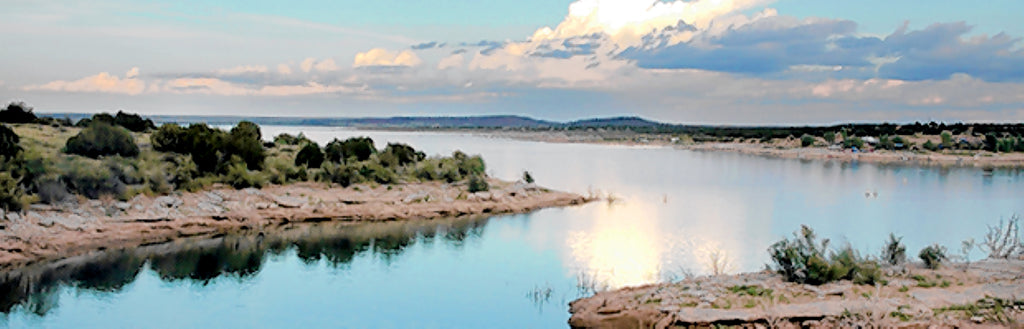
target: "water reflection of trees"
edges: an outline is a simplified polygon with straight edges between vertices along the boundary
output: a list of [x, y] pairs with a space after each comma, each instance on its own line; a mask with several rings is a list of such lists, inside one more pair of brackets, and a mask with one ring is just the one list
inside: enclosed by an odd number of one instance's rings
[[440, 241], [453, 248], [461, 248], [468, 240], [479, 239], [482, 235], [487, 218], [461, 218], [457, 219], [361, 224], [329, 223], [317, 224], [291, 224], [268, 230], [266, 234], [256, 233], [224, 236], [211, 239], [188, 240], [127, 250], [109, 251], [82, 259], [67, 260], [15, 270], [0, 274], [0, 314], [19, 310], [43, 316], [58, 305], [58, 297], [61, 287], [72, 287], [100, 292], [118, 292], [133, 281], [147, 264], [164, 281], [178, 281], [183, 280], [205, 284], [218, 277], [230, 277], [245, 280], [258, 274], [266, 258], [279, 256], [294, 249], [298, 258], [304, 263], [313, 264], [323, 261], [332, 267], [344, 267], [358, 256], [368, 252], [388, 264], [410, 247], [420, 242], [433, 243]]

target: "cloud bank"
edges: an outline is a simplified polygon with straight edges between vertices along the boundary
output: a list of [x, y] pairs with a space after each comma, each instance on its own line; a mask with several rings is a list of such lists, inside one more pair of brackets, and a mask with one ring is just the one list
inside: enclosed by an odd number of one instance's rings
[[669, 121], [715, 123], [772, 123], [949, 118], [953, 120], [1024, 120], [1024, 54], [1020, 38], [1004, 34], [978, 36], [966, 22], [936, 23], [914, 31], [907, 24], [884, 36], [860, 33], [857, 22], [842, 19], [798, 18], [774, 10], [769, 0], [704, 0], [686, 1], [578, 0], [570, 5], [563, 20], [552, 27], [542, 27], [520, 39], [462, 42], [451, 40], [411, 43], [404, 49], [381, 47], [329, 57], [310, 57], [283, 63], [244, 63], [219, 69], [190, 72], [159, 72], [157, 68], [146, 68], [149, 75], [142, 77], [136, 67], [121, 77], [103, 73], [69, 81], [61, 80], [21, 87], [24, 91], [144, 95], [195, 95], [277, 97], [316, 96], [367, 102], [411, 104], [424, 101], [443, 114], [445, 106], [463, 109], [483, 103], [498, 109], [560, 108], [566, 117], [592, 116], [603, 113], [638, 114]]

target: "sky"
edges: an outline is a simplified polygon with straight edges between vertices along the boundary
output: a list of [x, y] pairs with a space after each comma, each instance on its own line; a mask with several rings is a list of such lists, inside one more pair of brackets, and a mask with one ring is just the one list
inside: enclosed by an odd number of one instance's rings
[[5, 0], [0, 16], [0, 101], [23, 101], [41, 112], [89, 112], [122, 110], [146, 114], [353, 117], [413, 115], [476, 115], [515, 114], [560, 121], [631, 114], [666, 122], [702, 124], [817, 124], [847, 122], [976, 121], [1024, 122], [1024, 25], [1019, 19], [1024, 1], [988, 0], [983, 2], [896, 0], [829, 1], [823, 0], [574, 0], [466, 1], [462, 0], [274, 1]]

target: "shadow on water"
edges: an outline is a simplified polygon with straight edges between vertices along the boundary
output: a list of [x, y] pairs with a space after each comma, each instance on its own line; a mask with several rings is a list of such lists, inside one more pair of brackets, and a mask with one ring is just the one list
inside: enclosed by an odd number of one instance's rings
[[147, 265], [165, 281], [189, 281], [204, 285], [217, 278], [228, 277], [246, 280], [257, 275], [267, 258], [281, 255], [293, 249], [301, 261], [311, 265], [322, 261], [334, 267], [344, 267], [359, 255], [369, 252], [388, 263], [409, 247], [417, 243], [434, 243], [438, 241], [459, 249], [469, 240], [479, 239], [490, 217], [467, 217], [441, 220], [354, 224], [344, 223], [288, 224], [258, 233], [222, 236], [204, 239], [189, 239], [131, 249], [110, 251], [15, 270], [0, 274], [0, 313], [25, 312], [43, 316], [57, 307], [60, 288], [69, 287], [105, 293], [117, 293], [134, 281]]

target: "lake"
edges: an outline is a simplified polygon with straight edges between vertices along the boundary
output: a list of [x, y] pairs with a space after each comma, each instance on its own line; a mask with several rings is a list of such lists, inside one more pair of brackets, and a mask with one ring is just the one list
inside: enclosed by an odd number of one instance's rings
[[[977, 168], [901, 166], [767, 158], [742, 154], [686, 151], [669, 148], [529, 142], [450, 133], [361, 131], [341, 128], [264, 126], [264, 137], [301, 132], [322, 145], [334, 138], [370, 135], [381, 149], [389, 142], [407, 143], [430, 154], [448, 154], [457, 149], [484, 156], [490, 176], [515, 181], [527, 169], [542, 186], [584, 194], [614, 195], [615, 201], [515, 215], [353, 225], [328, 224], [285, 226], [264, 235], [226, 236], [208, 240], [189, 240], [125, 251], [113, 251], [90, 259], [0, 275], [0, 328], [288, 328], [319, 327], [383, 328], [566, 328], [568, 302], [602, 289], [677, 279], [683, 275], [762, 270], [768, 262], [767, 246], [807, 224], [836, 245], [849, 244], [866, 255], [877, 255], [890, 231], [904, 237], [909, 256], [931, 243], [941, 243], [957, 254], [964, 239], [982, 240], [987, 226], [1024, 211], [1024, 170], [997, 170], [989, 176]], [[985, 254], [973, 251], [972, 260]]]

